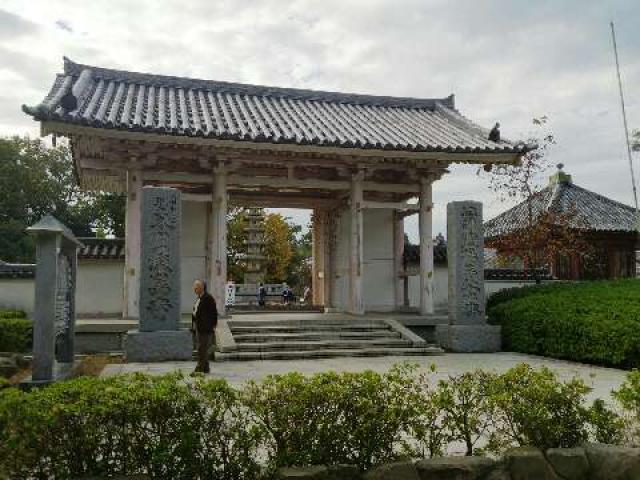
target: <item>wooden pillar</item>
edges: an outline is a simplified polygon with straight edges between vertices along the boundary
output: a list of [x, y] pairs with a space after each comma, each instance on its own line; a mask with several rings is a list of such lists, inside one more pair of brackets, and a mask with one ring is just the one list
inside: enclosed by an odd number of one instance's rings
[[364, 305], [362, 279], [363, 271], [363, 214], [362, 209], [364, 172], [360, 171], [352, 176], [350, 198], [350, 251], [349, 266], [350, 280], [349, 303], [349, 313], [359, 315], [364, 314]]
[[209, 264], [208, 281], [209, 291], [216, 300], [219, 315], [225, 315], [226, 308], [225, 303], [225, 296], [227, 276], [227, 203], [227, 172], [225, 166], [220, 166], [214, 169], [213, 178], [212, 200], [211, 205], [210, 240], [209, 253], [210, 257]]
[[395, 309], [398, 309], [404, 306], [404, 283], [401, 275], [404, 269], [403, 254], [404, 256], [404, 218], [399, 211], [395, 210], [393, 212], [393, 244], [394, 274], [394, 291]]
[[424, 315], [434, 313], [433, 283], [434, 279], [432, 225], [432, 182], [431, 178], [421, 178], [419, 221], [420, 251], [420, 313]]
[[137, 170], [129, 170], [127, 173], [127, 192], [125, 222], [125, 263], [124, 280], [123, 303], [123, 318], [128, 318], [135, 319], [139, 318], [139, 297], [141, 242], [141, 207], [143, 182], [142, 173]]
[[313, 247], [312, 284], [312, 296], [314, 305], [325, 305], [325, 285], [324, 278], [326, 274], [326, 243], [325, 239], [326, 233], [326, 226], [327, 214], [325, 210], [315, 209], [313, 216], [312, 243]]
[[324, 286], [324, 304], [325, 310], [334, 307], [333, 302], [333, 293], [332, 293], [335, 271], [335, 230], [336, 226], [335, 215], [330, 211], [326, 213], [325, 233], [324, 237], [325, 259]]

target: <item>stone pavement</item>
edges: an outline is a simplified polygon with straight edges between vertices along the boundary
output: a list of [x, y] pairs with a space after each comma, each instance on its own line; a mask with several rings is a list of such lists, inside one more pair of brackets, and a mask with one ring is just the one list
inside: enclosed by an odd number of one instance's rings
[[[426, 370], [432, 363], [437, 367], [436, 378], [445, 378], [449, 375], [456, 375], [479, 368], [500, 373], [520, 363], [527, 363], [535, 367], [546, 366], [553, 369], [563, 380], [578, 376], [594, 389], [588, 397], [609, 400], [611, 390], [617, 388], [625, 378], [626, 371], [515, 353], [501, 352], [484, 354], [464, 353], [448, 353], [444, 355], [423, 357], [417, 356], [404, 357], [400, 356], [357, 358], [333, 358], [308, 360], [234, 361], [211, 363], [212, 377], [225, 379], [235, 386], [239, 386], [249, 380], [260, 380], [270, 374], [279, 374], [296, 371], [306, 374], [311, 374], [326, 371], [346, 371], [355, 372], [369, 369], [379, 372], [385, 372], [396, 363], [405, 362], [416, 363]], [[101, 376], [108, 376], [123, 373], [141, 372], [159, 375], [179, 370], [187, 374], [195, 368], [195, 362], [165, 362], [161, 363], [135, 363], [107, 365]]]

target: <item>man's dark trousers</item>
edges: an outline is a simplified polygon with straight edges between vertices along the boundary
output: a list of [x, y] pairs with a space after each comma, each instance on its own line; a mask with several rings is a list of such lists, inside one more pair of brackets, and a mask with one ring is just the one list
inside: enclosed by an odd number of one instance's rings
[[196, 370], [197, 371], [205, 373], [209, 373], [210, 369], [209, 362], [209, 357], [211, 348], [213, 341], [214, 333], [204, 332], [196, 332], [197, 348], [197, 358], [198, 358]]
[[195, 327], [196, 335], [196, 340], [198, 355], [198, 363], [195, 371], [209, 373], [209, 353], [213, 340], [214, 331], [217, 324], [217, 308], [215, 300], [210, 294], [205, 292], [200, 298], [197, 308], [192, 317], [192, 321]]

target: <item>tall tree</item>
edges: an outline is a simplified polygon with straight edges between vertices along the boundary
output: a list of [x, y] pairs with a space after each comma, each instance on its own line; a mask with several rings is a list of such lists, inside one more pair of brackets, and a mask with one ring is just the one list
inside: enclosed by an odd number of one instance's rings
[[111, 233], [124, 234], [124, 198], [118, 195], [98, 193], [94, 194], [81, 191], [74, 175], [74, 168], [69, 148], [63, 145], [52, 148], [47, 147], [41, 140], [17, 137], [0, 138], [0, 259], [8, 261], [34, 261], [34, 249], [33, 242], [24, 232], [26, 228], [47, 214], [52, 214], [71, 229], [78, 236], [93, 236], [93, 229], [101, 227]]
[[502, 256], [507, 257], [517, 256], [523, 260], [525, 270], [533, 269], [535, 278], [539, 282], [538, 269], [546, 265], [550, 259], [557, 255], [571, 256], [576, 255], [586, 256], [590, 251], [590, 246], [582, 237], [578, 229], [578, 219], [574, 208], [563, 214], [546, 211], [536, 211], [536, 198], [544, 187], [544, 174], [550, 166], [548, 151], [556, 142], [547, 125], [547, 116], [533, 119], [533, 124], [539, 129], [540, 134], [529, 139], [528, 143], [538, 147], [524, 154], [519, 165], [494, 165], [490, 170], [490, 187], [502, 201], [520, 201], [526, 204], [526, 217], [523, 225], [509, 234], [494, 240], [488, 245], [497, 249]]
[[263, 253], [266, 257], [266, 266], [265, 279], [266, 283], [277, 283], [284, 282], [287, 278], [287, 272], [293, 253], [293, 249], [292, 240], [294, 235], [292, 226], [282, 214], [274, 213], [268, 213], [265, 217], [265, 241]]

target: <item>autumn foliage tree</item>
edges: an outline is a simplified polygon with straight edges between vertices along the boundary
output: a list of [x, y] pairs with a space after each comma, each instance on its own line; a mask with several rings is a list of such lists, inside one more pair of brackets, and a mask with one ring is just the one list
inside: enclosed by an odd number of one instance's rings
[[580, 220], [574, 207], [570, 207], [566, 212], [556, 212], [543, 208], [540, 199], [543, 184], [544, 175], [550, 166], [548, 151], [556, 142], [547, 125], [547, 117], [533, 119], [533, 124], [539, 129], [540, 135], [531, 137], [526, 143], [537, 146], [523, 155], [520, 163], [516, 165], [493, 165], [489, 174], [490, 187], [502, 201], [519, 201], [525, 205], [525, 219], [509, 233], [489, 240], [487, 246], [497, 249], [501, 257], [517, 257], [522, 258], [525, 270], [532, 270], [537, 281], [538, 270], [547, 265], [550, 259], [558, 255], [570, 257], [575, 255], [586, 256], [591, 252], [590, 244], [581, 236]]

